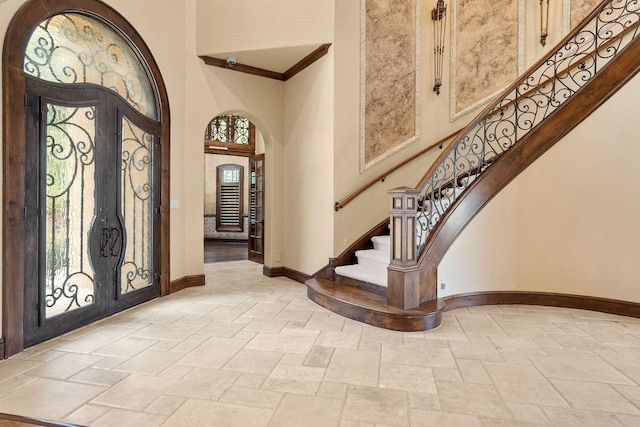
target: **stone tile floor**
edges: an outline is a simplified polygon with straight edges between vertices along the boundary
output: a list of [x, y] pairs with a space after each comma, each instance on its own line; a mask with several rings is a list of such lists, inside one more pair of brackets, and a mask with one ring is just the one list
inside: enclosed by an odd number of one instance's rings
[[640, 426], [640, 319], [569, 309], [527, 306], [485, 306], [446, 312], [442, 326], [430, 332], [406, 333], [383, 330], [342, 318], [307, 300], [305, 286], [287, 279], [263, 277], [261, 265], [241, 261], [205, 265], [207, 286], [186, 289], [168, 297], [161, 298], [37, 346], [0, 363], [0, 412], [92, 426], [306, 426], [343, 426]]

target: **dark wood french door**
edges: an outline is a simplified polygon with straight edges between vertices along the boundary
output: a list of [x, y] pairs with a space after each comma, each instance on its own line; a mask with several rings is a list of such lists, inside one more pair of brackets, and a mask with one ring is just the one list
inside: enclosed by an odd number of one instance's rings
[[160, 183], [160, 123], [143, 116], [110, 90], [92, 85], [56, 85], [27, 77], [25, 169], [26, 204], [24, 213], [25, 227], [25, 295], [24, 319], [25, 347], [61, 334], [159, 295]]
[[248, 256], [249, 260], [263, 264], [264, 262], [264, 202], [264, 154], [251, 156], [249, 159], [250, 175], [250, 207], [248, 245]]

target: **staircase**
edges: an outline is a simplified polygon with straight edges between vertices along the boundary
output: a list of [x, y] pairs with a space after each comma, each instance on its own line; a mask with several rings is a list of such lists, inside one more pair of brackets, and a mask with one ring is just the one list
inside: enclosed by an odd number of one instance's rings
[[[640, 3], [636, 0], [605, 0], [546, 57], [536, 63], [478, 115], [431, 166], [422, 182], [414, 189], [398, 189], [391, 192], [394, 207], [391, 213], [392, 239], [373, 238], [374, 249], [355, 251], [358, 264], [335, 266], [333, 280], [319, 276], [307, 281], [309, 298], [330, 310], [350, 318], [381, 327], [405, 331], [429, 330], [440, 325], [444, 304], [437, 296], [437, 268], [448, 249], [465, 227], [485, 205], [519, 174], [585, 119], [640, 71]], [[338, 259], [348, 259], [343, 253]]]
[[378, 236], [374, 236], [371, 240], [375, 248], [356, 251], [357, 264], [355, 264], [335, 267], [335, 272], [339, 277], [335, 280], [343, 283], [349, 283], [342, 278], [348, 278], [386, 289], [377, 291], [386, 295], [387, 279], [387, 268], [390, 262], [391, 244], [389, 235], [382, 235]]

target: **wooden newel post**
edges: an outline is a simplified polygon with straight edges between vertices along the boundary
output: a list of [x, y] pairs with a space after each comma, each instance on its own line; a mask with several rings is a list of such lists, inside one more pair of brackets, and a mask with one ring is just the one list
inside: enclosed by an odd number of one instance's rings
[[392, 198], [392, 208], [390, 216], [391, 236], [391, 262], [388, 268], [387, 304], [403, 309], [411, 309], [420, 306], [420, 294], [419, 272], [416, 254], [416, 235], [417, 203], [419, 195], [419, 190], [405, 187], [401, 187], [388, 191]]

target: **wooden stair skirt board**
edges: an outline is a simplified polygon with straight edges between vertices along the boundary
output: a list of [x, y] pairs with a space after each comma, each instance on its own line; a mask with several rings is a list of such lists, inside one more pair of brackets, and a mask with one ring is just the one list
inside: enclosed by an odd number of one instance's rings
[[386, 298], [357, 288], [338, 284], [321, 278], [314, 278], [307, 281], [307, 295], [311, 300], [333, 312], [348, 318], [382, 328], [408, 332], [430, 330], [439, 326], [442, 321], [442, 312], [445, 306], [443, 301], [439, 300], [430, 301], [422, 304], [417, 309], [403, 310], [387, 305]]

